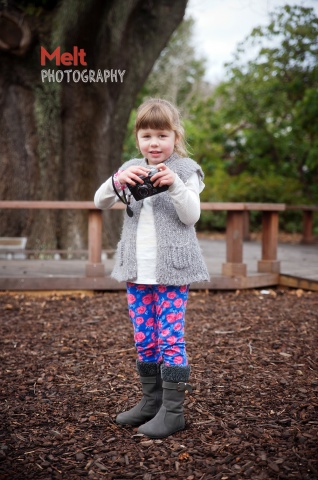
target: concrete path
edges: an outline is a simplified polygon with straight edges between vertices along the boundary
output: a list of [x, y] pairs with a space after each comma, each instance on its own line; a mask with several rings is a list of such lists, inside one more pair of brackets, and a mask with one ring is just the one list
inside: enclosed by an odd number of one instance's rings
[[[57, 276], [61, 277], [78, 276], [82, 276], [84, 271], [87, 260], [6, 260], [0, 259], [0, 278], [25, 277], [52, 277]], [[279, 244], [277, 257], [281, 262], [281, 273], [285, 275], [290, 275], [310, 280], [318, 281], [318, 245], [305, 245]], [[220, 275], [222, 266], [225, 261], [226, 249], [225, 240], [211, 240], [207, 238], [199, 238], [200, 244], [211, 275]], [[257, 263], [261, 258], [261, 243], [254, 241], [244, 242], [243, 255], [243, 260], [247, 265], [248, 274], [253, 274], [257, 272]], [[113, 260], [107, 260], [105, 263], [107, 274], [112, 269]]]
[[[277, 257], [281, 262], [281, 274], [290, 275], [312, 280], [318, 281], [318, 245], [307, 245], [279, 244], [278, 249]], [[200, 238], [200, 244], [210, 272], [216, 273], [220, 273], [222, 264], [225, 260], [226, 248], [224, 240], [211, 240], [204, 238]], [[243, 261], [246, 263], [248, 272], [252, 273], [257, 271], [257, 263], [261, 258], [261, 246], [260, 242], [250, 241], [244, 242], [243, 253]]]

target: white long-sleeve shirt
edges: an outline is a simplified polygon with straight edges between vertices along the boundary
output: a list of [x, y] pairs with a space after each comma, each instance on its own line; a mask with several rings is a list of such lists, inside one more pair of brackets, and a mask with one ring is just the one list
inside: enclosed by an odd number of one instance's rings
[[[143, 205], [141, 209], [137, 230], [136, 250], [137, 260], [137, 278], [134, 283], [145, 284], [156, 284], [156, 268], [157, 242], [151, 196], [143, 200]], [[168, 192], [175, 207], [179, 218], [185, 225], [193, 225], [199, 220], [200, 214], [200, 199], [199, 195], [204, 188], [204, 184], [199, 177], [197, 173], [193, 173], [185, 184], [176, 173], [174, 184], [169, 187]], [[110, 177], [106, 182], [102, 184], [95, 194], [94, 201], [97, 208], [104, 209], [109, 209], [119, 200], [114, 191], [112, 185], [112, 180]]]

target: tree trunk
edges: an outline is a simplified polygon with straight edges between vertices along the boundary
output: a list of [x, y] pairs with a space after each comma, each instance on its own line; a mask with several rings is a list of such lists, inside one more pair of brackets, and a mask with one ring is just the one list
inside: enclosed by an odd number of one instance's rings
[[[24, 18], [20, 10], [10, 11], [10, 15], [23, 20], [14, 25], [29, 25], [32, 33], [32, 42], [27, 51], [25, 45], [19, 49], [19, 34], [3, 36], [12, 26], [6, 17], [0, 21], [7, 23], [0, 33], [0, 161], [0, 199], [92, 200], [95, 191], [121, 163], [121, 153], [129, 115], [138, 93], [157, 58], [183, 17], [187, 1], [115, 0], [62, 0], [50, 11], [39, 10]], [[0, 235], [29, 236], [28, 247], [47, 248], [85, 248], [87, 244], [87, 222], [85, 213], [44, 211], [36, 212], [0, 211]], [[117, 72], [117, 82], [67, 82], [66, 73], [62, 82], [41, 82], [41, 69], [62, 70], [102, 70], [125, 71], [122, 83]], [[59, 45], [62, 52], [73, 52], [74, 45], [85, 51], [87, 66], [56, 66], [54, 60], [45, 66], [40, 66], [40, 46], [44, 46], [51, 54]], [[113, 245], [118, 235], [120, 224], [117, 212], [110, 212], [105, 215], [108, 244]], [[24, 1], [13, 4], [25, 5]]]

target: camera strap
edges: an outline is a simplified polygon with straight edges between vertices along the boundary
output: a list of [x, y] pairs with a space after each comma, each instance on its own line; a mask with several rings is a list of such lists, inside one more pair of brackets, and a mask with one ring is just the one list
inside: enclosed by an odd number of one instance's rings
[[126, 213], [127, 213], [129, 217], [133, 217], [133, 211], [130, 206], [130, 201], [128, 197], [128, 200], [125, 191], [124, 189], [123, 191], [123, 196], [120, 196], [115, 185], [114, 179], [114, 175], [112, 175], [112, 185], [115, 192], [120, 201], [126, 205]]

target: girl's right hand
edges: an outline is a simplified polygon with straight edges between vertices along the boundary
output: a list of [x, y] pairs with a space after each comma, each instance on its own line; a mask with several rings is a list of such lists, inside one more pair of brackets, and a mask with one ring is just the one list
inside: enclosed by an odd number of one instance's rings
[[132, 166], [130, 167], [129, 167], [125, 170], [121, 171], [118, 176], [118, 180], [121, 185], [128, 184], [135, 186], [136, 182], [141, 183], [141, 184], [145, 182], [140, 178], [140, 175], [146, 176], [150, 169], [142, 166]]

